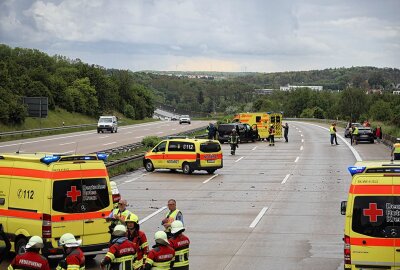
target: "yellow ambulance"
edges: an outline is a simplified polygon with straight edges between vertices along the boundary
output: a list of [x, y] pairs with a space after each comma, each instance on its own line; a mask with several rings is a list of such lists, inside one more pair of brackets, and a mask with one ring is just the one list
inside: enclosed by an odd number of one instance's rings
[[349, 192], [348, 200], [341, 203], [341, 212], [345, 217], [344, 242], [344, 261], [345, 265], [344, 269], [400, 269], [400, 162], [372, 161], [357, 162], [354, 166], [349, 167], [349, 171], [352, 176], [352, 181]]
[[110, 239], [109, 224], [105, 219], [112, 209], [113, 204], [109, 178], [104, 162], [107, 156], [103, 154], [91, 155], [56, 155], [39, 153], [41, 154], [0, 154], [0, 222], [12, 243], [12, 251], [22, 253], [30, 235], [40, 235], [44, 241], [44, 247], [41, 252], [49, 258], [62, 258], [62, 251], [58, 246], [58, 241], [63, 233], [71, 233], [78, 239], [82, 240], [82, 248], [87, 258], [94, 257], [98, 254], [105, 253]]
[[181, 169], [184, 174], [190, 174], [195, 170], [204, 170], [211, 174], [216, 170], [223, 167], [223, 162], [221, 146], [219, 142], [215, 140], [182, 138], [182, 139], [174, 138], [176, 139], [169, 139], [162, 141], [151, 150], [146, 153], [143, 160], [143, 164], [146, 170], [150, 172], [156, 169], [170, 169], [172, 170]]
[[271, 113], [255, 112], [253, 113], [240, 113], [234, 116], [233, 122], [237, 122], [246, 123], [250, 125], [254, 130], [256, 127], [259, 135], [259, 139], [263, 139], [268, 138], [269, 134], [269, 128], [272, 123], [275, 129], [275, 138], [282, 138], [282, 113]]

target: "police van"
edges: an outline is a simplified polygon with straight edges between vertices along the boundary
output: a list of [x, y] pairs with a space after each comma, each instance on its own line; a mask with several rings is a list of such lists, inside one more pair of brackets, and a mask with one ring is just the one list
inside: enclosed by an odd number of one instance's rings
[[345, 269], [400, 269], [400, 161], [391, 162], [379, 161], [365, 161], [354, 164], [356, 165], [348, 168], [352, 176], [352, 181], [349, 192], [348, 200], [341, 203], [341, 212], [345, 217], [344, 242], [344, 255]]
[[218, 169], [223, 167], [223, 163], [221, 146], [219, 142], [214, 140], [183, 138], [185, 139], [169, 139], [162, 141], [151, 150], [146, 153], [143, 160], [143, 164], [146, 170], [150, 172], [156, 169], [170, 169], [175, 170], [181, 168], [184, 174], [190, 174], [195, 170], [204, 170], [211, 174], [215, 172]]
[[109, 178], [104, 162], [107, 156], [103, 154], [91, 155], [73, 155], [31, 154], [0, 154], [0, 224], [3, 224], [4, 230], [12, 242], [12, 251], [22, 253], [31, 235], [38, 235], [42, 237], [44, 242], [43, 254], [49, 258], [62, 258], [62, 251], [58, 246], [58, 239], [65, 233], [71, 233], [78, 239], [82, 240], [82, 249], [88, 258], [94, 257], [98, 254], [105, 253], [110, 237], [108, 230], [108, 223], [105, 218], [113, 208], [113, 204]]

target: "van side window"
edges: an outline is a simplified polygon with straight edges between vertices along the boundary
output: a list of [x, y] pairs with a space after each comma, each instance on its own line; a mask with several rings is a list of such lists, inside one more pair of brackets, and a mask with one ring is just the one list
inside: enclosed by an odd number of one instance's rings
[[218, 152], [221, 150], [220, 144], [212, 142], [208, 142], [210, 143], [202, 143], [200, 146], [200, 151], [205, 153], [209, 153]]
[[[352, 224], [353, 231], [370, 237], [391, 238], [398, 238], [400, 234], [400, 216], [399, 212], [400, 206], [400, 198], [397, 196], [356, 196], [354, 202]], [[397, 232], [396, 236], [392, 234], [393, 230]]]
[[53, 188], [53, 198], [52, 207], [54, 211], [65, 213], [80, 213], [98, 211], [107, 208], [110, 204], [107, 184], [107, 180], [104, 178], [91, 179], [63, 180], [54, 181]]
[[161, 152], [165, 151], [166, 147], [166, 143], [168, 142], [163, 141], [165, 142], [161, 142], [153, 151], [154, 152]]
[[171, 141], [170, 141], [168, 145], [168, 151], [171, 152], [178, 151], [182, 151], [195, 152], [195, 147], [194, 143], [187, 142]]
[[261, 116], [256, 116], [256, 120], [257, 124], [259, 122], [261, 122]]

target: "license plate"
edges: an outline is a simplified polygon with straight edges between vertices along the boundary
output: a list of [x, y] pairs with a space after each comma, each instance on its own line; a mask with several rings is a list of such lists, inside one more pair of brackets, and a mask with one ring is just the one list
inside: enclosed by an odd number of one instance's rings
[[215, 160], [207, 160], [207, 163], [215, 163]]

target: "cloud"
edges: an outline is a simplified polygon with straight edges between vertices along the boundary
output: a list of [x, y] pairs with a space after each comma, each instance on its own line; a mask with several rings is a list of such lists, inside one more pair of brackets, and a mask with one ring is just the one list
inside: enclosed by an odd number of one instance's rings
[[272, 69], [279, 70], [360, 65], [362, 64], [399, 67], [394, 58], [399, 56], [398, 49], [400, 38], [399, 15], [400, 1], [347, 0], [325, 1], [285, 0], [281, 1], [253, 0], [248, 1], [232, 0], [159, 0], [155, 1], [131, 0], [108, 1], [104, 0], [63, 0], [53, 1], [5, 0], [0, 5], [0, 41], [12, 46], [31, 47], [102, 65], [117, 68], [146, 69], [150, 66], [155, 69], [164, 69], [178, 66], [209, 69], [205, 63], [213, 63], [214, 69], [218, 68], [230, 70], [233, 68], [263, 71]]

